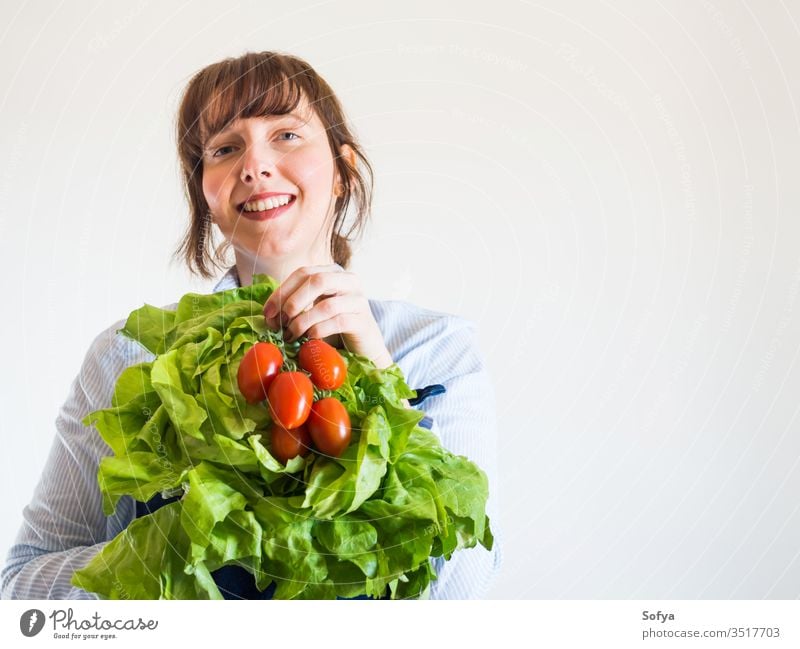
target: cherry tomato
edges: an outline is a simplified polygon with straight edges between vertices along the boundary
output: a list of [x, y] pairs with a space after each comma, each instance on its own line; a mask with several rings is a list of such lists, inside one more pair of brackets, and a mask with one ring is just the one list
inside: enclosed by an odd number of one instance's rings
[[319, 400], [313, 404], [307, 423], [308, 431], [317, 449], [323, 454], [335, 457], [339, 457], [349, 444], [351, 439], [351, 425], [349, 416], [343, 404], [334, 397], [328, 397]]
[[312, 440], [305, 425], [292, 429], [287, 429], [274, 422], [270, 430], [271, 446], [272, 455], [284, 465], [291, 459], [299, 455], [306, 457], [311, 451]]
[[266, 342], [257, 342], [246, 352], [238, 368], [237, 379], [239, 389], [249, 404], [254, 404], [266, 399], [270, 384], [280, 371], [283, 361], [282, 353], [276, 345]]
[[297, 371], [293, 372], [282, 372], [273, 379], [268, 391], [268, 405], [273, 420], [288, 429], [296, 428], [305, 423], [309, 416], [313, 400], [313, 385], [308, 376], [302, 372]]
[[336, 390], [344, 383], [346, 376], [346, 366], [343, 358], [335, 348], [321, 339], [311, 339], [303, 344], [299, 350], [298, 358], [300, 366], [311, 374], [311, 380], [316, 387], [323, 390]]

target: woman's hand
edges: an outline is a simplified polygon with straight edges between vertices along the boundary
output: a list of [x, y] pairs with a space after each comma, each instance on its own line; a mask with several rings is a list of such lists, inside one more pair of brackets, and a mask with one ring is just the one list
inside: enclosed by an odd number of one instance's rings
[[354, 273], [346, 271], [337, 264], [323, 266], [310, 266], [300, 267], [287, 277], [264, 304], [264, 316], [269, 327], [276, 330], [282, 325], [286, 341], [305, 335], [311, 338], [321, 338], [330, 344], [367, 357], [380, 369], [390, 366], [393, 362], [357, 277]]

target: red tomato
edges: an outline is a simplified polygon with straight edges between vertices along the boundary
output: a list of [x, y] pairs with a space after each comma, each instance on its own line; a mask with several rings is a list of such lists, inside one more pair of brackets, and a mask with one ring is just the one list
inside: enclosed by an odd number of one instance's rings
[[282, 372], [273, 379], [268, 391], [268, 405], [273, 420], [288, 429], [295, 428], [305, 423], [309, 416], [313, 400], [313, 386], [310, 379], [305, 373], [298, 371], [294, 372]]
[[346, 376], [346, 366], [343, 358], [336, 349], [321, 339], [311, 339], [303, 344], [299, 350], [298, 358], [300, 366], [311, 374], [311, 380], [316, 387], [323, 390], [336, 390], [344, 383]]
[[255, 404], [267, 398], [267, 392], [272, 381], [279, 373], [283, 362], [282, 352], [275, 344], [264, 342], [257, 342], [246, 352], [238, 368], [237, 379], [239, 389], [249, 404]]
[[349, 416], [343, 404], [334, 397], [328, 397], [319, 400], [313, 404], [307, 423], [309, 433], [317, 449], [323, 454], [335, 457], [339, 457], [349, 444], [351, 439], [351, 425]]
[[287, 429], [274, 422], [270, 430], [271, 444], [271, 454], [284, 465], [291, 459], [299, 455], [306, 457], [311, 451], [312, 440], [304, 424], [294, 429]]

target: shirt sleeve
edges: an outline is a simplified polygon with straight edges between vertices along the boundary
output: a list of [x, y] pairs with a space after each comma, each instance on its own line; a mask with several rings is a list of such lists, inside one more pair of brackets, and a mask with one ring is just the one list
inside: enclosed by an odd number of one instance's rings
[[426, 375], [429, 383], [439, 383], [445, 386], [446, 393], [429, 398], [419, 406], [433, 421], [432, 430], [439, 438], [443, 446], [455, 455], [463, 455], [480, 467], [488, 475], [489, 495], [486, 509], [494, 539], [492, 551], [487, 550], [481, 545], [455, 551], [449, 561], [440, 556], [431, 560], [438, 579], [431, 583], [430, 599], [484, 599], [502, 565], [497, 462], [497, 429], [495, 395], [492, 379], [478, 345], [476, 324], [466, 319], [452, 318], [447, 328], [425, 352], [428, 362]]
[[124, 358], [113, 352], [120, 346], [115, 325], [100, 334], [92, 343], [78, 375], [72, 383], [67, 399], [59, 411], [56, 420], [56, 431], [42, 474], [29, 504], [22, 511], [23, 523], [7, 556], [2, 572], [2, 599], [97, 599], [96, 595], [73, 586], [70, 582], [74, 571], [86, 565], [133, 517], [133, 501], [129, 497], [121, 499], [112, 517], [104, 516], [97, 475], [100, 458], [113, 453], [93, 427], [86, 427], [81, 421], [86, 414], [100, 407], [108, 407], [115, 382], [125, 365]]

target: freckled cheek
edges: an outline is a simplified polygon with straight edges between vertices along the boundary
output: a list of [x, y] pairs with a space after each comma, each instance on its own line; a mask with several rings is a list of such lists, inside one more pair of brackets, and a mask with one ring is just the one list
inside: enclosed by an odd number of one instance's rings
[[313, 154], [309, 153], [302, 156], [295, 156], [290, 162], [292, 170], [292, 175], [296, 178], [298, 183], [304, 188], [306, 192], [313, 191], [318, 194], [321, 189], [324, 193], [326, 183], [330, 183], [332, 178], [332, 161], [330, 155], [325, 156], [324, 152]]
[[209, 207], [213, 210], [217, 208], [222, 197], [222, 179], [218, 178], [213, 174], [205, 173], [203, 177], [203, 192]]

